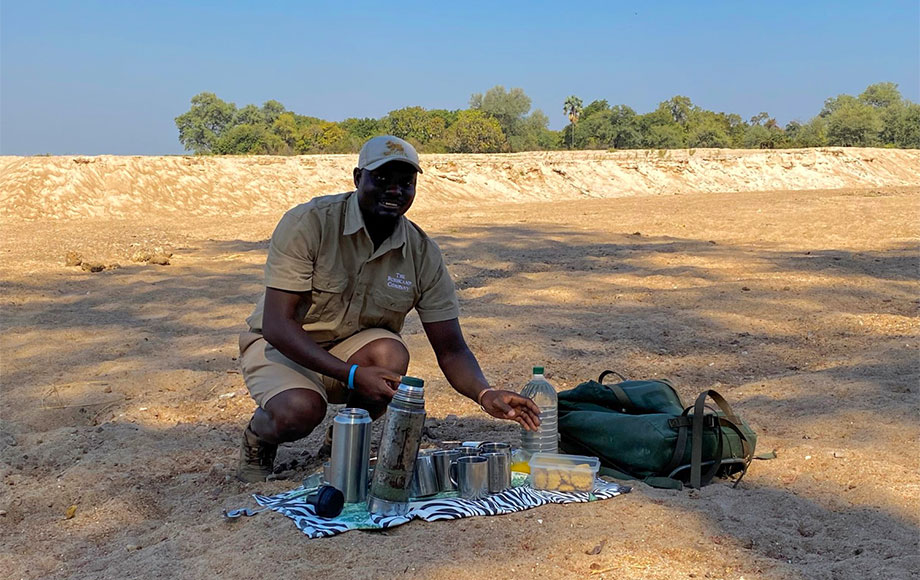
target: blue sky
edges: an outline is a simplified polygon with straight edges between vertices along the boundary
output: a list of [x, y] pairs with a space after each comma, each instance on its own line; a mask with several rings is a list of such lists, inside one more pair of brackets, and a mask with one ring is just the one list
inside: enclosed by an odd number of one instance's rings
[[920, 103], [920, 5], [919, 1], [753, 2], [608, 2], [548, 3], [515, 1], [413, 2], [253, 2], [95, 1], [67, 2], [3, 0], [0, 13], [0, 154], [182, 154], [173, 118], [189, 109], [191, 96], [206, 90], [240, 106], [276, 98], [293, 112], [339, 121], [347, 117], [378, 117], [403, 106], [456, 109], [467, 107], [470, 95], [497, 85], [522, 88], [559, 130], [566, 122], [561, 103], [572, 93], [587, 103], [599, 97], [647, 113], [661, 101], [681, 93], [703, 108], [750, 116], [766, 110], [782, 124], [815, 116], [826, 97], [860, 93], [868, 84], [885, 81], [898, 83], [904, 97]]

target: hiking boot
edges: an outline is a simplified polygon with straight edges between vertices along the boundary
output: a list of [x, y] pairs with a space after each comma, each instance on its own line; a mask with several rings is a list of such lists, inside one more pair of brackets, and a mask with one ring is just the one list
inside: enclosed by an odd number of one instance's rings
[[237, 475], [238, 480], [250, 483], [264, 481], [272, 474], [274, 462], [277, 451], [278, 445], [269, 443], [262, 440], [252, 431], [251, 426], [248, 425], [244, 432]]
[[327, 430], [325, 436], [324, 442], [317, 452], [317, 458], [324, 459], [322, 458], [331, 457], [332, 441], [333, 425], [330, 425]]

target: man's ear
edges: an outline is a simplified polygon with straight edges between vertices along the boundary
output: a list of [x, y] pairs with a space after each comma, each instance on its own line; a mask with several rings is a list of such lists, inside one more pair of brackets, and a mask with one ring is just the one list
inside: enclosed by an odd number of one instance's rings
[[356, 189], [358, 188], [360, 180], [362, 170], [357, 167], [353, 169], [353, 174], [354, 182]]

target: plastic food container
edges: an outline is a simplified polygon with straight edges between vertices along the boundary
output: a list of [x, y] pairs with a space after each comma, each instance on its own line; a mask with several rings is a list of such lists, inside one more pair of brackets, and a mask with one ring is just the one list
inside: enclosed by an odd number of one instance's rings
[[596, 457], [563, 454], [541, 453], [535, 453], [529, 461], [532, 487], [536, 489], [567, 492], [576, 491], [592, 491], [594, 487], [594, 481], [600, 466], [600, 460]]

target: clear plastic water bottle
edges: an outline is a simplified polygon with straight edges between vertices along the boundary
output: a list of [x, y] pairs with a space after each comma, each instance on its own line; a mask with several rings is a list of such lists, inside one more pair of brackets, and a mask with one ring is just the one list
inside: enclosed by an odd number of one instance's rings
[[521, 448], [531, 454], [539, 452], [558, 453], [558, 398], [555, 388], [544, 378], [544, 368], [534, 366], [533, 371], [533, 377], [522, 390], [521, 395], [532, 399], [540, 409], [540, 417], [541, 423], [537, 431], [528, 431], [521, 427]]

